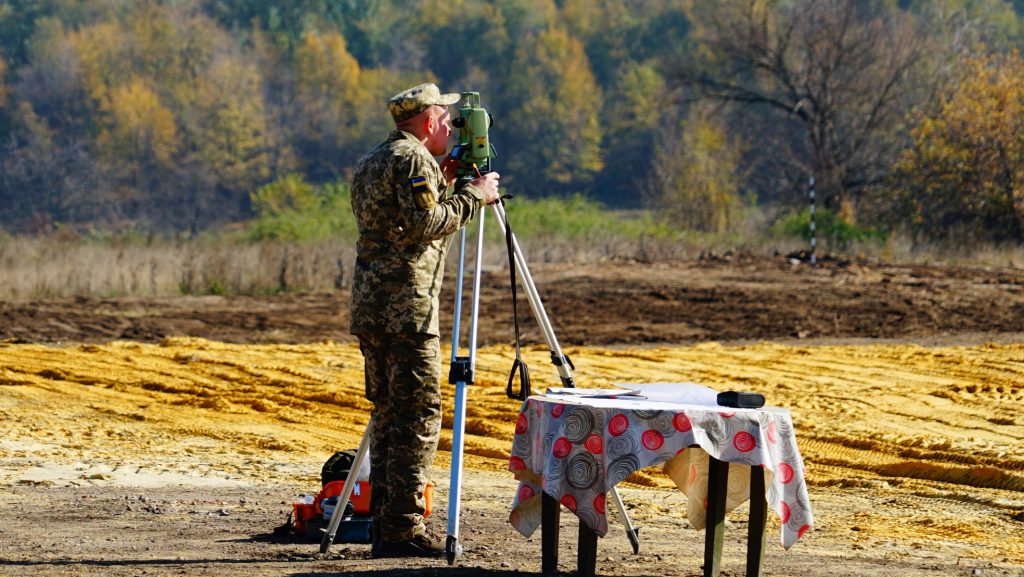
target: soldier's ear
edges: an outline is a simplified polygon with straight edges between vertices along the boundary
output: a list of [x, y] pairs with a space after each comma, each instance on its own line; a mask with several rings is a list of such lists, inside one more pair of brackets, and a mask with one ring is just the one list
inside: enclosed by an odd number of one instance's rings
[[431, 113], [426, 115], [426, 123], [424, 127], [426, 134], [431, 135], [437, 132], [440, 128], [439, 115]]

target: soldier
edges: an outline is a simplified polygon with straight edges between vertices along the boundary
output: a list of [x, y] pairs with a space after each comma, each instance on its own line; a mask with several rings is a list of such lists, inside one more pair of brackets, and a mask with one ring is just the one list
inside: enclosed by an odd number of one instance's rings
[[459, 94], [442, 94], [435, 84], [423, 84], [395, 94], [387, 103], [396, 126], [387, 139], [358, 161], [353, 174], [351, 201], [359, 232], [351, 301], [351, 333], [358, 337], [365, 364], [365, 395], [373, 403], [370, 454], [371, 513], [373, 517], [373, 557], [444, 556], [444, 544], [427, 536], [423, 519], [427, 473], [435, 457], [441, 423], [440, 373], [441, 369], [438, 320], [438, 295], [450, 236], [468, 223], [483, 206], [498, 200], [498, 174], [492, 171], [448, 192], [456, 164], [447, 159], [440, 167], [434, 157], [445, 154], [452, 130], [447, 106], [459, 101]]

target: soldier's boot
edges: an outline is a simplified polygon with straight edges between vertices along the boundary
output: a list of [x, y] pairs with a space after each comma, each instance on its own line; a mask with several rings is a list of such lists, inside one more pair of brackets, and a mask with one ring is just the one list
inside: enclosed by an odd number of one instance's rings
[[375, 552], [371, 549], [371, 557], [378, 558], [415, 557], [440, 558], [444, 556], [445, 552], [444, 544], [439, 540], [425, 535], [421, 535], [405, 541], [389, 542], [379, 541]]

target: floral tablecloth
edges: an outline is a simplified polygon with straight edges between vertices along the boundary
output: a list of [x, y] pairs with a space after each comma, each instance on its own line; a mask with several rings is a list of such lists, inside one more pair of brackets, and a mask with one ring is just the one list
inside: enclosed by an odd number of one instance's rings
[[523, 536], [530, 536], [541, 523], [541, 491], [547, 493], [573, 512], [601, 537], [607, 533], [606, 502], [608, 490], [637, 470], [664, 462], [666, 472], [687, 496], [687, 515], [696, 530], [705, 527], [709, 455], [730, 463], [726, 508], [730, 511], [749, 497], [749, 466], [765, 467], [766, 500], [781, 520], [781, 543], [787, 550], [814, 524], [804, 476], [803, 460], [798, 450], [789, 411], [778, 408], [744, 409], [609, 398], [585, 398], [536, 395], [525, 400], [517, 420], [509, 469], [520, 481], [509, 521]]

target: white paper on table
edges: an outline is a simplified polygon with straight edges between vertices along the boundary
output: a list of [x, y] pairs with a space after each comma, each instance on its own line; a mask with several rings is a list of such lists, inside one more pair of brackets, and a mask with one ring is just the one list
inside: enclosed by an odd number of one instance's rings
[[586, 398], [606, 398], [617, 397], [626, 398], [637, 397], [640, 393], [636, 390], [627, 388], [605, 389], [594, 389], [570, 387], [549, 387], [546, 391], [546, 395], [556, 396], [563, 395]]
[[718, 391], [705, 386], [693, 383], [652, 383], [638, 384], [630, 383], [626, 384], [614, 383], [617, 386], [629, 389], [650, 401], [718, 407], [717, 399]]

